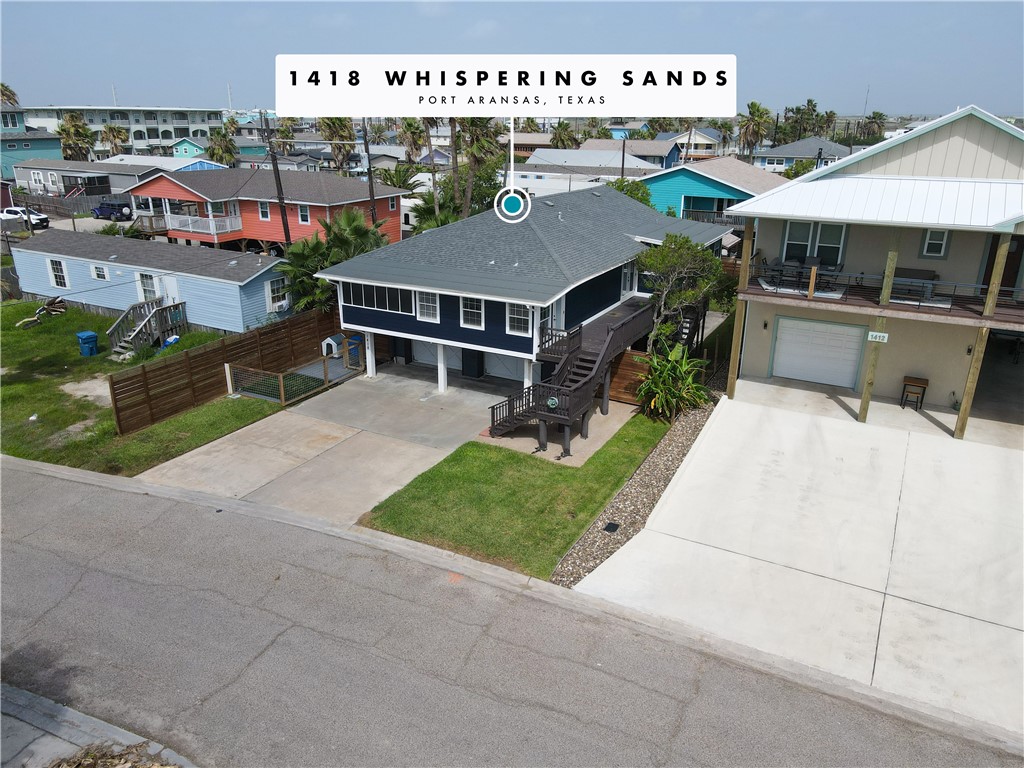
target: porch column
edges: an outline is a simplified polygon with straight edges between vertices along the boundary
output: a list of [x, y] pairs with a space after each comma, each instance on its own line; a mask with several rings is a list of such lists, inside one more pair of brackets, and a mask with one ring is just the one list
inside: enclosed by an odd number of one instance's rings
[[524, 390], [533, 384], [533, 361], [528, 359], [524, 360], [523, 377], [523, 384]]
[[[1005, 233], [1000, 235], [990, 280], [983, 311], [983, 316], [992, 316], [994, 312], [1009, 250], [1011, 239], [1011, 234]], [[965, 392], [965, 402], [967, 397]]]
[[[734, 328], [730, 356], [728, 378], [726, 394], [729, 399], [734, 399], [740, 359], [741, 342], [744, 330], [747, 301], [738, 297], [735, 315]], [[745, 290], [749, 282], [750, 266], [753, 248], [754, 218], [748, 217], [745, 224], [742, 251], [741, 265], [738, 280], [737, 291]]]
[[[868, 361], [861, 401], [858, 413], [858, 422], [866, 422], [876, 375], [878, 359], [881, 349], [881, 342], [871, 341], [868, 354]], [[898, 246], [894, 241], [888, 253], [879, 302], [882, 307], [889, 304], [898, 254]], [[886, 327], [886, 317], [878, 317], [875, 321], [874, 332], [884, 332]]]
[[373, 333], [367, 332], [364, 335], [366, 367], [366, 377], [373, 378], [377, 376], [374, 348], [375, 342]]
[[605, 372], [603, 382], [603, 391], [600, 409], [602, 415], [608, 415], [609, 410], [610, 392], [612, 374], [610, 364]]
[[[963, 439], [966, 429], [971, 408], [990, 331], [989, 327], [981, 327], [978, 331], [962, 399], [953, 435], [955, 439]], [[992, 285], [999, 285], [995, 281], [996, 270], [994, 267]], [[997, 265], [1001, 273], [1002, 267], [997, 253]], [[1005, 257], [1006, 251], [1000, 242], [1000, 251]]]
[[447, 380], [447, 371], [445, 355], [445, 344], [437, 343], [437, 363], [438, 391], [442, 393], [446, 392], [448, 383]]

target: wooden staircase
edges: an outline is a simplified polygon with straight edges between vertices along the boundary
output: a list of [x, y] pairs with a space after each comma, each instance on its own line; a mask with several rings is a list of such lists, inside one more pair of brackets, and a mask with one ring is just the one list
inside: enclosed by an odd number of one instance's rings
[[547, 330], [544, 338], [553, 342], [545, 345], [538, 358], [550, 360], [560, 355], [555, 371], [548, 380], [528, 387], [491, 407], [491, 436], [501, 436], [527, 423], [538, 422], [540, 429], [539, 441], [541, 450], [547, 449], [547, 426], [549, 422], [563, 425], [563, 456], [569, 456], [571, 427], [577, 421], [581, 422], [581, 435], [587, 437], [587, 426], [598, 388], [604, 382], [605, 393], [601, 407], [602, 413], [608, 413], [608, 376], [612, 361], [631, 345], [649, 333], [654, 313], [653, 305], [646, 305], [608, 329], [600, 351], [583, 350], [582, 327], [578, 326], [570, 331]]
[[146, 346], [154, 346], [161, 343], [172, 335], [179, 335], [187, 331], [188, 326], [184, 301], [164, 306], [162, 296], [154, 299], [133, 304], [124, 312], [106, 332], [111, 352], [109, 360], [123, 360], [127, 354], [134, 354]]

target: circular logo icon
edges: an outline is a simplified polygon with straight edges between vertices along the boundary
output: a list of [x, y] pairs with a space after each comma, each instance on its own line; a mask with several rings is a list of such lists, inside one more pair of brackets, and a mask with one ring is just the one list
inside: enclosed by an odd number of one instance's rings
[[559, 403], [559, 399], [555, 396], [552, 396], [547, 399], [547, 405], [550, 409], [554, 409], [558, 407]]
[[497, 215], [501, 220], [507, 223], [517, 223], [526, 219], [531, 209], [531, 197], [523, 190], [507, 187], [498, 192], [494, 200], [494, 208]]

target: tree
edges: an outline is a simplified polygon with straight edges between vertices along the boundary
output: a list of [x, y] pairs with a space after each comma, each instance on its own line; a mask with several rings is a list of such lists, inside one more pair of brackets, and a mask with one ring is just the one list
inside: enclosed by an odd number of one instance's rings
[[238, 150], [233, 138], [229, 135], [221, 128], [213, 128], [210, 133], [209, 141], [206, 151], [206, 155], [212, 162], [224, 164], [230, 166], [234, 164], [236, 155]]
[[674, 131], [680, 123], [675, 118], [656, 117], [648, 120], [648, 125], [655, 134], [660, 133]]
[[102, 129], [100, 137], [101, 142], [107, 144], [110, 148], [111, 155], [115, 155], [120, 154], [124, 145], [129, 141], [129, 134], [125, 127], [107, 123]]
[[151, 235], [143, 231], [138, 227], [137, 222], [132, 222], [128, 227], [124, 227], [116, 222], [111, 222], [96, 231], [98, 235], [119, 236], [132, 239], [151, 240]]
[[239, 122], [233, 115], [223, 122], [223, 128], [226, 134], [232, 137], [236, 135], [239, 129]]
[[866, 135], [881, 135], [884, 131], [888, 118], [884, 113], [876, 110], [871, 113], [865, 120], [864, 125], [864, 130]]
[[14, 106], [19, 106], [19, 101], [16, 93], [7, 83], [0, 83], [0, 102]]
[[680, 327], [686, 314], [702, 307], [705, 301], [714, 298], [726, 298], [731, 290], [720, 259], [710, 250], [684, 237], [669, 233], [661, 245], [649, 248], [638, 256], [638, 266], [652, 290], [652, 301], [655, 308], [654, 325], [648, 339], [648, 349], [655, 350], [655, 340], [672, 338]]
[[386, 136], [388, 129], [384, 123], [374, 123], [368, 127], [368, 139], [371, 144], [382, 144], [386, 143]]
[[276, 137], [282, 152], [286, 154], [294, 151], [294, 130], [298, 125], [298, 119], [294, 117], [282, 117], [277, 122]]
[[424, 183], [413, 178], [417, 171], [415, 166], [409, 165], [398, 165], [394, 169], [380, 168], [374, 169], [374, 175], [377, 180], [384, 184], [413, 192], [422, 187]]
[[567, 121], [561, 120], [553, 127], [551, 134], [550, 146], [557, 149], [575, 149], [579, 147], [579, 142], [578, 142], [570, 124]]
[[320, 132], [324, 140], [330, 142], [330, 151], [340, 173], [346, 167], [348, 155], [356, 143], [356, 135], [352, 120], [348, 117], [326, 117], [320, 119]]
[[67, 160], [76, 160], [83, 161], [88, 160], [89, 154], [95, 144], [95, 137], [86, 124], [81, 112], [67, 112], [54, 133], [60, 138], [63, 157]]
[[[646, 360], [649, 369], [640, 376], [641, 381], [636, 393], [642, 412], [650, 418], [673, 422], [679, 413], [686, 409], [700, 406], [710, 401], [711, 397], [710, 389], [697, 380], [707, 365], [707, 361], [699, 358], [690, 358], [688, 351], [681, 343], [677, 343], [669, 350], [665, 344], [659, 345], [662, 349], [652, 349]], [[645, 360], [638, 357], [637, 361]]]
[[315, 277], [317, 272], [387, 244], [387, 236], [380, 232], [381, 221], [374, 225], [367, 225], [363, 211], [355, 208], [345, 208], [333, 220], [317, 219], [323, 230], [323, 240], [320, 232], [293, 244], [286, 254], [286, 261], [275, 266], [275, 270], [288, 277], [290, 291], [296, 310], [317, 309], [325, 313], [332, 310], [336, 295], [334, 286], [328, 281]]
[[754, 149], [766, 139], [772, 124], [772, 116], [769, 110], [755, 101], [747, 103], [748, 114], [739, 114], [739, 143], [747, 152], [752, 165]]
[[602, 139], [612, 139], [613, 135], [610, 129], [605, 125], [603, 125], [594, 131], [594, 137]]
[[812, 159], [803, 159], [795, 161], [793, 165], [783, 171], [782, 175], [784, 178], [792, 180], [815, 170], [816, 161]]
[[468, 162], [467, 176], [463, 199], [462, 218], [467, 218], [470, 214], [473, 204], [473, 186], [479, 171], [491, 158], [500, 157], [501, 149], [497, 141], [498, 130], [491, 122], [491, 118], [483, 117], [476, 118], [464, 118], [461, 122], [464, 143], [463, 150]]
[[598, 130], [602, 125], [602, 123], [600, 119], [596, 117], [590, 117], [585, 120], [584, 128], [592, 134]]
[[414, 118], [403, 118], [402, 125], [398, 134], [398, 139], [400, 143], [404, 145], [407, 163], [412, 163], [417, 161], [424, 142], [424, 131], [423, 124], [418, 120]]
[[541, 131], [540, 126], [534, 118], [528, 117], [522, 123], [521, 131], [525, 133], [540, 133]]
[[654, 207], [651, 202], [650, 191], [649, 187], [641, 181], [637, 179], [620, 178], [606, 183], [610, 187], [650, 207]]
[[436, 129], [440, 122], [440, 118], [434, 117], [424, 117], [422, 120], [428, 153], [430, 161], [431, 189], [434, 195], [435, 205], [435, 216], [439, 216], [439, 210], [436, 206], [437, 194], [436, 161], [434, 154], [431, 135], [432, 131]]

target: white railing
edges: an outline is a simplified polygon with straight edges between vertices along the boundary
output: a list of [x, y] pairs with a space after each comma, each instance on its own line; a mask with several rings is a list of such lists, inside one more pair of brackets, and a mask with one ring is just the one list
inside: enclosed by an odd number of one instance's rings
[[241, 216], [228, 216], [211, 218], [166, 214], [167, 229], [207, 234], [218, 234], [242, 230]]

